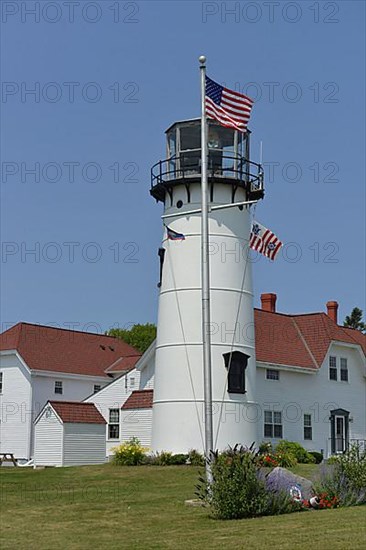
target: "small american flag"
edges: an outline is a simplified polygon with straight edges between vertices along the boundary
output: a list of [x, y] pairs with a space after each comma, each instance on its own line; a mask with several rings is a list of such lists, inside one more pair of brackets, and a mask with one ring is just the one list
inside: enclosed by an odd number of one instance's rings
[[180, 240], [185, 240], [185, 235], [181, 233], [176, 232], [167, 226], [165, 226], [167, 231], [167, 236], [168, 240], [175, 240], [173, 241]]
[[206, 76], [205, 96], [206, 110], [206, 115], [210, 118], [217, 120], [220, 124], [226, 127], [233, 128], [245, 133], [250, 116], [253, 104], [253, 100], [247, 96], [224, 87], [212, 80]]
[[259, 252], [274, 261], [283, 243], [280, 241], [274, 233], [257, 222], [253, 221], [251, 230], [249, 246], [253, 249]]

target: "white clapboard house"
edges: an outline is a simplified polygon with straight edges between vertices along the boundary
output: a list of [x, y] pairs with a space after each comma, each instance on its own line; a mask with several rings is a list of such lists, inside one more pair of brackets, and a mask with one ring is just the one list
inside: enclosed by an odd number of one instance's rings
[[11, 452], [19, 459], [27, 460], [34, 456], [34, 421], [49, 400], [82, 402], [87, 396], [95, 393], [118, 377], [126, 378], [127, 390], [138, 389], [138, 378], [133, 376], [127, 380], [126, 376], [134, 367], [141, 355], [136, 349], [118, 339], [103, 335], [62, 329], [26, 323], [19, 323], [0, 334], [0, 452]]
[[154, 376], [155, 342], [153, 342], [136, 364], [134, 368], [125, 375], [120, 376], [96, 393], [86, 398], [85, 402], [95, 404], [107, 422], [107, 454], [111, 456], [114, 447], [136, 435], [144, 447], [150, 447], [151, 441], [152, 409], [152, 403]]
[[[281, 439], [297, 441], [309, 450], [321, 451], [327, 456], [344, 450], [351, 442], [366, 442], [366, 336], [359, 331], [345, 328], [337, 324], [337, 302], [327, 302], [327, 313], [285, 314], [276, 311], [276, 294], [262, 294], [262, 308], [254, 310], [256, 361], [256, 405], [247, 418], [238, 417], [238, 423], [255, 422], [257, 443], [264, 441], [275, 443]], [[151, 447], [154, 407], [155, 341], [141, 357], [132, 347], [109, 337], [29, 325], [21, 323], [1, 335], [1, 374], [2, 378], [1, 409], [1, 452], [13, 452], [17, 458], [33, 456], [32, 420], [38, 415], [48, 400], [81, 401], [94, 404], [105, 420], [106, 454], [111, 456], [114, 447], [134, 436], [146, 447]], [[213, 414], [220, 414], [220, 421], [225, 423], [227, 415], [238, 415], [237, 409], [228, 407]], [[189, 450], [180, 446], [163, 449], [176, 452]], [[250, 444], [244, 437], [239, 443]], [[70, 350], [67, 341], [75, 342]], [[62, 394], [57, 393], [62, 382]], [[33, 337], [38, 334], [37, 346]]]
[[[254, 310], [256, 358], [256, 403], [247, 419], [238, 415], [237, 422], [256, 422], [257, 443], [264, 441], [275, 443], [282, 439], [297, 441], [307, 449], [320, 451], [326, 456], [345, 450], [350, 443], [357, 441], [364, 445], [366, 440], [366, 336], [359, 331], [337, 325], [337, 302], [327, 302], [327, 312], [291, 315], [276, 312], [276, 294], [262, 294], [262, 308]], [[132, 392], [125, 392], [125, 383], [122, 379], [114, 381], [86, 401], [96, 403], [109, 425], [107, 436], [107, 453], [115, 446], [135, 435], [147, 448], [151, 445], [152, 433], [155, 341], [136, 364], [136, 369], [129, 374], [139, 380], [139, 389]], [[237, 409], [230, 407], [220, 410], [221, 422], [225, 422], [227, 415], [239, 414]], [[166, 449], [183, 453], [189, 449], [183, 447]], [[244, 437], [239, 443], [250, 444]]]

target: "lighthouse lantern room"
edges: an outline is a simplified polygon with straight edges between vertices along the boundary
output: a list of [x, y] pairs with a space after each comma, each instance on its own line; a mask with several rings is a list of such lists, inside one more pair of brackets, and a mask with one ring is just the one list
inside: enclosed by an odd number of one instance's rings
[[[164, 237], [160, 251], [161, 269], [154, 390], [152, 444], [153, 451], [187, 452], [190, 448], [204, 451], [204, 432], [205, 428], [201, 297], [202, 291], [201, 266], [201, 118], [174, 123], [167, 131], [167, 158], [156, 163], [151, 170], [151, 196], [164, 204]], [[260, 412], [255, 399], [255, 351], [252, 280], [250, 260], [248, 250], [251, 222], [250, 204], [264, 197], [262, 166], [250, 160], [250, 130], [245, 133], [224, 127], [208, 119], [208, 138], [207, 177], [209, 193], [209, 245], [211, 322], [207, 329], [210, 333], [211, 352], [213, 442], [214, 448], [223, 449], [236, 443], [249, 444], [257, 440], [256, 426]], [[168, 239], [166, 227], [182, 237], [176, 240]]]
[[[260, 165], [250, 161], [250, 130], [244, 133], [222, 126], [213, 120], [208, 120], [208, 183], [213, 184], [218, 180], [232, 186], [232, 198], [234, 203], [237, 188], [241, 187], [246, 190], [247, 200], [263, 198], [263, 171]], [[166, 132], [166, 146], [167, 158], [156, 163], [151, 169], [151, 194], [156, 200], [165, 202], [166, 194], [172, 199], [172, 188], [177, 185], [185, 185], [187, 189], [187, 201], [190, 202], [190, 196], [189, 189], [190, 183], [200, 182], [201, 174], [201, 118], [174, 123]], [[211, 185], [211, 198], [215, 186]]]

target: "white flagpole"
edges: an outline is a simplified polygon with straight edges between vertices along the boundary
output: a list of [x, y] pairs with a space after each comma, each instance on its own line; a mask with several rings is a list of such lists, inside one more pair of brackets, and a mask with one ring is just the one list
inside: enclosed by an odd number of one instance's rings
[[210, 288], [209, 265], [209, 252], [208, 201], [207, 164], [208, 157], [207, 134], [207, 128], [205, 103], [206, 56], [199, 56], [201, 79], [201, 200], [202, 204], [201, 225], [201, 265], [202, 287], [202, 328], [203, 350], [204, 384], [204, 404], [205, 438], [206, 476], [208, 483], [212, 483], [212, 474], [211, 467], [209, 463], [210, 455], [213, 450], [212, 400], [211, 348], [210, 327]]

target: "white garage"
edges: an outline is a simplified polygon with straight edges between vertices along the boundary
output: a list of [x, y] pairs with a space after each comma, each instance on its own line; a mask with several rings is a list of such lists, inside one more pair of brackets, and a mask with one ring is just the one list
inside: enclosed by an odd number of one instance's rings
[[106, 422], [94, 404], [62, 401], [48, 401], [35, 421], [35, 437], [34, 466], [73, 466], [97, 464], [103, 464], [106, 460]]

